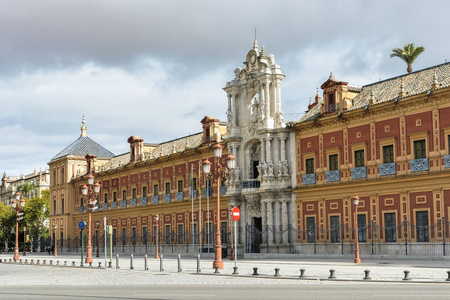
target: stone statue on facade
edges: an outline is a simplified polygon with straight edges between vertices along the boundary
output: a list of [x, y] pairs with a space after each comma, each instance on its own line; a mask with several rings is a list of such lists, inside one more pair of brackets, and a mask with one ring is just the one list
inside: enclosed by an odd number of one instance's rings
[[277, 165], [278, 176], [279, 176], [283, 175], [282, 164], [280, 160]]
[[233, 123], [232, 118], [233, 114], [230, 108], [229, 108], [226, 113], [227, 117], [227, 127], [232, 127], [233, 125]]
[[284, 160], [282, 163], [282, 169], [283, 175], [289, 175], [289, 166], [287, 162], [287, 160]]
[[268, 174], [267, 171], [268, 166], [265, 161], [264, 163], [263, 161], [262, 165], [263, 175], [267, 175]]
[[268, 167], [268, 175], [270, 176], [274, 176], [274, 165], [271, 160], [270, 162], [269, 160]]
[[[260, 161], [258, 165], [257, 164], [257, 169], [260, 177], [261, 176], [263, 175], [263, 167]], [[251, 166], [250, 167], [251, 169]]]
[[240, 170], [238, 166], [233, 172], [233, 181], [238, 182], [239, 182], [240, 174]]

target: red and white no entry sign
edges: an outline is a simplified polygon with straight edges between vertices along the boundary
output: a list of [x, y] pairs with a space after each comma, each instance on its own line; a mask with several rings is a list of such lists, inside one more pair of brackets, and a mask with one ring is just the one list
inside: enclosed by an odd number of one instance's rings
[[240, 217], [240, 211], [238, 207], [234, 207], [232, 210], [232, 216], [234, 221], [239, 221]]

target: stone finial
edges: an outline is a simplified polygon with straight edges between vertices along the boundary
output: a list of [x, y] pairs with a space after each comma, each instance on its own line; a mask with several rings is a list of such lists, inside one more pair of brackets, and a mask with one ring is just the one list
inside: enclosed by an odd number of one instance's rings
[[335, 77], [334, 77], [332, 72], [330, 72], [329, 80], [330, 79], [331, 80], [335, 80]]
[[404, 85], [403, 78], [401, 78], [400, 92], [399, 95], [401, 97], [405, 96], [404, 87]]
[[369, 105], [373, 104], [374, 100], [374, 94], [373, 89], [371, 89], [370, 96], [369, 104], [371, 104]]
[[434, 89], [438, 88], [438, 79], [437, 75], [436, 68], [434, 69], [433, 80], [432, 89]]
[[173, 142], [172, 147], [172, 153], [176, 153], [175, 142]]
[[320, 101], [321, 99], [320, 95], [319, 94], [319, 90], [317, 87], [317, 93], [316, 94], [315, 101], [316, 103]]
[[264, 45], [262, 48], [261, 54], [261, 58], [265, 58], [266, 57], [266, 53]]
[[312, 100], [310, 96], [309, 101], [309, 105], [311, 105], [312, 104]]
[[86, 123], [85, 120], [85, 116], [83, 113], [82, 126], [80, 129], [81, 129], [81, 135], [82, 137], [86, 137], [87, 135], [87, 128], [85, 124]]
[[256, 27], [255, 30], [255, 37], [253, 45], [253, 50], [258, 51], [259, 51], [259, 47], [256, 37]]

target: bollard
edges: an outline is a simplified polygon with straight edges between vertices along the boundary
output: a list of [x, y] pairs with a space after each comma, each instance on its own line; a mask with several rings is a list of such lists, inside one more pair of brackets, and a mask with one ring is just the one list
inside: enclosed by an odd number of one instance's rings
[[25, 259], [25, 264], [28, 264], [28, 259]]
[[364, 270], [365, 274], [365, 277], [362, 279], [367, 280], [371, 280], [370, 273], [369, 275], [370, 271], [371, 270]]
[[214, 266], [215, 272], [213, 273], [217, 274], [220, 274], [219, 268], [217, 265], [215, 268]]
[[67, 266], [67, 261], [64, 261], [64, 266]]
[[22, 264], [22, 259], [21, 260], [20, 258], [19, 263]]
[[329, 275], [328, 279], [335, 279], [336, 278], [335, 275], [335, 270], [333, 269], [328, 270], [330, 271], [330, 277]]
[[163, 264], [163, 256], [161, 253], [160, 258], [160, 272], [164, 271]]
[[83, 261], [81, 261], [80, 266], [80, 267], [84, 267]]
[[112, 268], [112, 262], [108, 262], [108, 268]]
[[144, 270], [147, 271], [148, 269], [147, 258], [147, 254], [145, 254], [144, 259]]
[[133, 270], [134, 269], [133, 262], [133, 254], [131, 254], [130, 257], [130, 270]]
[[177, 259], [178, 257], [178, 272], [182, 272], [181, 265], [181, 256], [179, 253]]
[[75, 261], [72, 261], [72, 267], [75, 267]]
[[233, 267], [234, 271], [233, 271], [232, 275], [239, 275], [238, 270], [237, 272], [238, 268], [239, 267]]
[[305, 277], [305, 269], [301, 268], [303, 269], [300, 269], [300, 274], [299, 278], [301, 278]]
[[43, 265], [46, 265], [46, 260], [43, 260]]
[[36, 264], [39, 265], [40, 264], [40, 260], [38, 259]]
[[275, 277], [279, 277], [282, 275], [279, 274], [279, 270], [281, 269], [278, 268], [273, 269], [275, 270], [274, 278]]
[[101, 268], [101, 263], [100, 261], [98, 267]]
[[9, 259], [9, 263], [13, 262], [12, 261], [12, 259]]
[[198, 254], [197, 257], [197, 273], [200, 273], [201, 272], [200, 265], [200, 254]]
[[92, 267], [92, 262], [89, 262], [89, 267]]
[[257, 273], [258, 268], [256, 267], [253, 268], [254, 271], [252, 275], [255, 276], [259, 276], [258, 271]]
[[30, 264], [32, 265], [34, 262], [34, 260], [32, 258]]
[[60, 261], [58, 260], [56, 264], [58, 267], [60, 265]]
[[53, 260], [50, 260], [49, 265], [53, 265]]
[[409, 270], [405, 270], [404, 272], [404, 276], [403, 280], [411, 280], [411, 278], [409, 278], [409, 275], [410, 271]]
[[119, 254], [116, 254], [116, 269], [119, 269], [120, 268], [119, 263]]
[[447, 277], [446, 281], [450, 281], [450, 271], [447, 271], [448, 275], [448, 279]]

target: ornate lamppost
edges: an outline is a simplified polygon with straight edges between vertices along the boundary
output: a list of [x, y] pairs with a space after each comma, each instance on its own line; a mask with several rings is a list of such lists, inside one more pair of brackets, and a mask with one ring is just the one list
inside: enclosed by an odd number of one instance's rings
[[[88, 209], [89, 214], [88, 215], [88, 238], [87, 253], [85, 263], [89, 263], [93, 262], [92, 254], [91, 235], [91, 210], [95, 207], [96, 199], [96, 195], [98, 195], [100, 191], [100, 185], [98, 182], [94, 184], [94, 177], [92, 174], [92, 169], [89, 164], [90, 171], [88, 178], [88, 185], [82, 185], [82, 195], [87, 196], [87, 200], [89, 204]], [[88, 165], [90, 162], [88, 157], [88, 159]]]
[[[15, 250], [13, 259], [16, 261], [19, 260], [18, 233], [19, 229], [18, 225], [20, 220], [24, 218], [22, 217], [23, 213], [20, 213], [25, 205], [25, 199], [21, 198], [21, 193], [17, 191], [15, 195], [15, 200], [12, 201], [12, 207], [16, 212], [16, 233], [15, 246]], [[20, 204], [20, 205], [17, 204], [21, 203]]]
[[215, 162], [216, 166], [212, 174], [210, 174], [211, 168], [211, 163], [207, 158], [203, 163], [203, 172], [208, 175], [209, 174], [216, 181], [217, 185], [217, 214], [216, 237], [215, 254], [215, 258], [213, 264], [213, 268], [217, 267], [222, 270], [224, 266], [222, 259], [222, 249], [220, 233], [220, 188], [221, 178], [227, 177], [231, 176], [231, 171], [236, 168], [236, 159], [231, 153], [227, 156], [226, 160], [227, 164], [227, 170], [223, 168], [223, 166], [220, 161], [220, 159], [222, 156], [222, 147], [218, 142], [214, 147], [214, 154]]
[[355, 226], [356, 230], [355, 247], [355, 254], [354, 263], [361, 263], [359, 252], [359, 234], [358, 230], [357, 213], [357, 209], [359, 202], [359, 197], [357, 196], [355, 196], [353, 202], [355, 206]]
[[57, 257], [57, 225], [55, 225], [54, 228], [55, 239], [54, 240], [55, 245], [54, 250], [54, 256]]
[[156, 246], [155, 255], [155, 259], [159, 259], [159, 254], [158, 250], [159, 242], [159, 215], [158, 213], [155, 217], [157, 229], [156, 227]]

